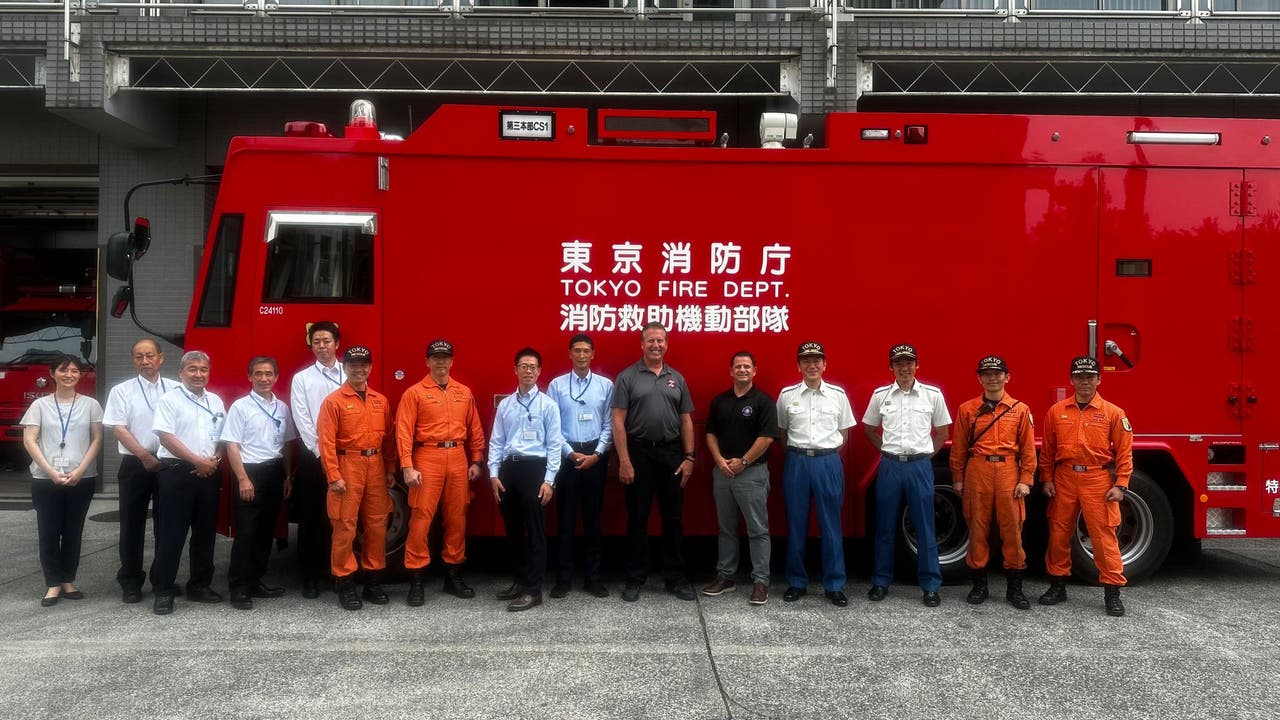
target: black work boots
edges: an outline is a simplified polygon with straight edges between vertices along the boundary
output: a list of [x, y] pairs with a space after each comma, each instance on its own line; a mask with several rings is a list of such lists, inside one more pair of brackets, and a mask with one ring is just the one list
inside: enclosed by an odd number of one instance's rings
[[475, 594], [474, 590], [464, 582], [460, 574], [461, 565], [448, 565], [443, 587], [444, 592], [455, 596], [462, 599], [469, 599], [474, 598]]
[[973, 585], [966, 597], [966, 602], [973, 605], [982, 604], [989, 596], [987, 577], [987, 572], [985, 568], [981, 569], [974, 569], [970, 568], [970, 573]]
[[1023, 570], [1010, 569], [1006, 571], [1007, 586], [1006, 593], [1006, 601], [1015, 608], [1021, 610], [1029, 610], [1030, 604], [1023, 592], [1022, 584], [1023, 578]]
[[1122, 617], [1125, 613], [1125, 609], [1120, 597], [1120, 586], [1116, 585], [1106, 585], [1104, 591], [1104, 604], [1107, 615], [1117, 617]]
[[356, 592], [354, 581], [351, 575], [335, 579], [335, 588], [338, 598], [338, 604], [344, 609], [353, 611], [360, 610], [363, 604]]
[[1061, 576], [1050, 576], [1050, 586], [1040, 597], [1038, 601], [1041, 605], [1051, 606], [1061, 603], [1067, 599], [1066, 583], [1066, 578]]
[[407, 604], [412, 607], [418, 607], [424, 605], [425, 601], [425, 572], [422, 570], [411, 571], [409, 582], [409, 589], [407, 599]]

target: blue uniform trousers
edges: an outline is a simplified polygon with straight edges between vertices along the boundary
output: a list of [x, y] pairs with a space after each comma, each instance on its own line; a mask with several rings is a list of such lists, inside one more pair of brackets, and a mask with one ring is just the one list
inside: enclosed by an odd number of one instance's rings
[[815, 457], [789, 451], [785, 458], [783, 478], [783, 491], [788, 527], [788, 542], [785, 574], [788, 586], [803, 588], [808, 587], [808, 578], [804, 563], [806, 542], [809, 528], [810, 496], [814, 500], [821, 536], [824, 591], [842, 591], [846, 580], [841, 519], [844, 491], [844, 476], [840, 456], [834, 453]]
[[933, 492], [934, 478], [932, 464], [927, 457], [901, 463], [890, 459], [881, 459], [877, 476], [876, 505], [876, 533], [872, 585], [890, 586], [894, 568], [894, 545], [904, 496], [918, 545], [918, 583], [924, 591], [938, 591], [941, 583], [935, 528], [934, 496]]

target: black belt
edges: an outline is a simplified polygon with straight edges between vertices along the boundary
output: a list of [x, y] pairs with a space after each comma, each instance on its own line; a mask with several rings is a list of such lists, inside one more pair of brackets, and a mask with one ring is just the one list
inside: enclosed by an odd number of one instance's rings
[[654, 441], [635, 436], [628, 436], [627, 444], [632, 445], [632, 444], [648, 448], [663, 448], [678, 443], [680, 440], [679, 436], [670, 439], [658, 441]]
[[546, 462], [546, 457], [542, 456], [534, 456], [512, 455], [504, 458], [503, 463], [509, 463]]
[[796, 446], [787, 446], [786, 451], [812, 457], [824, 456], [836, 453], [840, 450], [838, 448], [824, 449], [801, 448]]
[[427, 447], [427, 446], [439, 448], [452, 448], [461, 446], [463, 441], [459, 440], [452, 440], [448, 441], [440, 441], [436, 442], [430, 441], [413, 441], [413, 447]]
[[1102, 470], [1110, 470], [1113, 466], [1109, 464], [1107, 465], [1096, 466], [1072, 464], [1073, 465], [1069, 465], [1070, 469], [1076, 472], [1081, 473]]
[[264, 467], [276, 464], [281, 464], [284, 460], [281, 458], [274, 458], [258, 463], [243, 463], [246, 469], [251, 468]]
[[903, 454], [896, 454], [881, 450], [881, 453], [883, 457], [900, 462], [910, 462], [925, 459], [931, 457], [931, 453]]
[[598, 440], [590, 440], [592, 441], [576, 442], [568, 442], [568, 445], [576, 452], [583, 454], [594, 454], [598, 445]]
[[337, 449], [336, 454], [341, 456], [342, 455], [352, 454], [367, 457], [375, 456], [379, 454], [379, 450], [375, 448], [370, 449], [362, 449], [358, 450], [354, 449]]
[[980, 455], [974, 455], [973, 457], [984, 459], [986, 461], [992, 463], [1002, 463], [1006, 462], [1006, 456], [1000, 455], [988, 455], [984, 456]]

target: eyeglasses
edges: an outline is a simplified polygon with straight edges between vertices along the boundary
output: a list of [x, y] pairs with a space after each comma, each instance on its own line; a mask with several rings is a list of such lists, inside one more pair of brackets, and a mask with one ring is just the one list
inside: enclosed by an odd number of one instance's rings
[[516, 370], [523, 372], [533, 372], [538, 370], [541, 366], [534, 364], [523, 363], [516, 365]]

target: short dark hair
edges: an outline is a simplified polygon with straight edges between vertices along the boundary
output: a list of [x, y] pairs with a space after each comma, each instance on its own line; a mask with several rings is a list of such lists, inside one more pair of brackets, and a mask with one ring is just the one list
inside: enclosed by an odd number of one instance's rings
[[146, 338], [142, 338], [136, 341], [131, 348], [131, 352], [136, 351], [139, 345], [150, 343], [158, 355], [164, 354], [157, 340], [147, 337]]
[[594, 349], [594, 343], [590, 336], [584, 333], [577, 333], [569, 340], [569, 349], [572, 350], [573, 346], [580, 342], [584, 342]]
[[655, 329], [662, 330], [665, 336], [668, 332], [667, 328], [660, 322], [652, 321], [645, 324], [642, 329], [642, 337], [648, 330]]
[[745, 350], [741, 350], [734, 353], [731, 357], [731, 367], [735, 364], [734, 361], [739, 357], [746, 357], [750, 359], [753, 366], [757, 364], [756, 358], [754, 356], [750, 351]]
[[330, 332], [336, 342], [340, 341], [340, 334], [338, 326], [335, 322], [324, 320], [312, 323], [308, 329], [307, 336], [308, 343], [312, 342], [314, 334], [319, 331], [325, 331]]
[[248, 366], [248, 374], [252, 375], [255, 367], [261, 364], [271, 364], [274, 373], [278, 374], [279, 373], [277, 361], [273, 357], [264, 355], [260, 356], [257, 356], [250, 360]]
[[60, 370], [70, 365], [74, 365], [78, 371], [83, 372], [86, 370], [88, 365], [86, 361], [77, 356], [69, 354], [62, 353], [55, 356], [49, 364], [50, 372]]
[[542, 363], [542, 358], [540, 354], [536, 349], [526, 346], [518, 351], [515, 355], [513, 365], [518, 365], [521, 358], [523, 357], [530, 356], [535, 358], [540, 367]]

